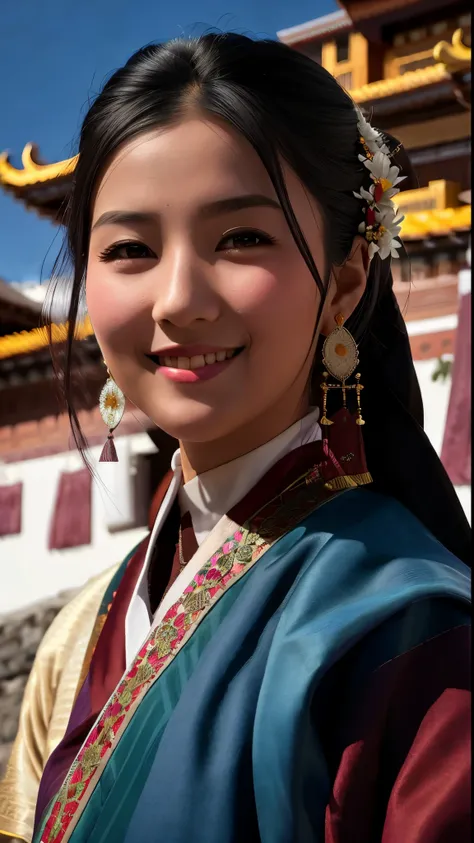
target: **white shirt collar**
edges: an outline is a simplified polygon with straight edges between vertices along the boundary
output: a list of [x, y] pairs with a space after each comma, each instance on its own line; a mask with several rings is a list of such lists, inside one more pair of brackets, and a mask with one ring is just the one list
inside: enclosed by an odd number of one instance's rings
[[[300, 446], [321, 439], [322, 435], [318, 422], [319, 410], [316, 408], [273, 439], [254, 450], [232, 461], [196, 476], [179, 489], [179, 501], [181, 512], [190, 512], [197, 543], [201, 544], [223, 515], [229, 512], [283, 456]], [[181, 463], [180, 454], [178, 450], [173, 456], [171, 466], [174, 472], [180, 471]]]

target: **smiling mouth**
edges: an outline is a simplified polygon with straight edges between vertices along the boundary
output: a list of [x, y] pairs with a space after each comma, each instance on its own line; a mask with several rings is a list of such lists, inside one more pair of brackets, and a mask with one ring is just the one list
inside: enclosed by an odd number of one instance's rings
[[234, 358], [243, 351], [243, 347], [225, 350], [223, 349], [216, 352], [210, 352], [203, 355], [195, 355], [191, 357], [180, 356], [178, 357], [149, 354], [145, 355], [158, 366], [175, 369], [192, 370], [202, 369], [202, 368]]

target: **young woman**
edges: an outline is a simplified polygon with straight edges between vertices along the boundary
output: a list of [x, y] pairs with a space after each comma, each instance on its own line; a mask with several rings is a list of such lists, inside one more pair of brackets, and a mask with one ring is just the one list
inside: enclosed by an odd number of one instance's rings
[[[405, 328], [392, 289], [390, 262], [397, 257], [399, 225], [393, 200], [409, 167], [401, 146], [372, 129], [343, 89], [318, 64], [278, 43], [227, 34], [146, 47], [112, 76], [84, 119], [73, 195], [67, 213], [70, 254], [74, 268], [70, 314], [70, 346], [82, 291], [109, 374], [100, 404], [110, 432], [103, 458], [114, 459], [113, 437], [125, 396], [179, 443], [149, 538], [127, 558], [104, 590], [88, 652], [76, 669], [82, 680], [64, 738], [48, 760], [38, 792], [34, 843], [170, 841], [174, 843], [436, 843], [467, 840], [469, 811], [468, 568], [470, 533], [453, 489], [423, 431], [422, 406]], [[70, 376], [64, 376], [73, 427], [80, 444]]]

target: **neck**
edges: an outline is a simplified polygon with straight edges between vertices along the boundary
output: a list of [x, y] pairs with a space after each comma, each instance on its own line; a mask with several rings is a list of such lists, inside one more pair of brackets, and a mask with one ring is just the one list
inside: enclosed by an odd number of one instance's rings
[[290, 403], [287, 395], [280, 406], [273, 406], [259, 417], [253, 419], [245, 425], [218, 439], [203, 443], [184, 442], [180, 441], [181, 462], [184, 482], [189, 482], [193, 477], [236, 459], [252, 451], [273, 439], [307, 414], [309, 407], [309, 400], [299, 398], [297, 402]]

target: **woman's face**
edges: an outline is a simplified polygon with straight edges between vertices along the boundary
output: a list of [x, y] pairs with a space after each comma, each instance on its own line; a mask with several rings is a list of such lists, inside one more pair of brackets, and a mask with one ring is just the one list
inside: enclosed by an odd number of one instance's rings
[[[269, 177], [257, 154], [244, 138], [220, 122], [195, 118], [131, 141], [117, 153], [99, 184], [94, 203], [86, 285], [88, 310], [106, 363], [124, 394], [158, 426], [184, 442], [208, 442], [233, 436], [241, 429], [262, 423], [272, 436], [284, 429], [305, 411], [303, 400], [312, 362], [313, 336], [319, 300], [317, 287], [291, 235]], [[294, 174], [288, 169], [285, 174], [290, 200], [320, 272], [324, 273], [321, 218], [316, 206]]]

